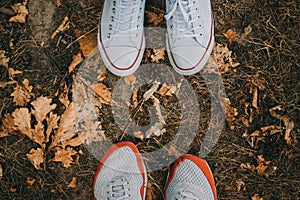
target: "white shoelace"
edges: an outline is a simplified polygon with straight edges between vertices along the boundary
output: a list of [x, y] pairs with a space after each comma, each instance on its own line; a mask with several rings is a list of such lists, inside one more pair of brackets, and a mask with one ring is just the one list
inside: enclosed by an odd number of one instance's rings
[[120, 177], [115, 179], [107, 186], [111, 189], [108, 192], [110, 196], [108, 199], [109, 200], [127, 200], [127, 197], [130, 197], [129, 190], [129, 189], [125, 186], [129, 184], [125, 179], [125, 178]]
[[139, 0], [121, 0], [119, 1], [113, 1], [114, 5], [115, 5], [113, 9], [119, 8], [119, 10], [115, 10], [115, 13], [113, 17], [112, 15], [111, 21], [115, 22], [116, 26], [110, 25], [109, 24], [110, 31], [111, 29], [110, 37], [114, 35], [114, 36], [125, 37], [132, 34], [132, 31], [136, 30], [136, 28], [138, 28], [135, 24], [137, 23], [139, 19], [140, 9], [140, 5]]
[[178, 17], [174, 19], [174, 24], [178, 24], [178, 27], [175, 27], [175, 32], [179, 38], [182, 37], [195, 37], [199, 36], [199, 34], [195, 34], [197, 29], [202, 28], [198, 26], [194, 27], [193, 23], [199, 19], [192, 17], [195, 12], [198, 12], [196, 5], [193, 3], [190, 4], [188, 0], [176, 0], [172, 7], [172, 8], [169, 13], [165, 16], [166, 20], [170, 20], [175, 14]]

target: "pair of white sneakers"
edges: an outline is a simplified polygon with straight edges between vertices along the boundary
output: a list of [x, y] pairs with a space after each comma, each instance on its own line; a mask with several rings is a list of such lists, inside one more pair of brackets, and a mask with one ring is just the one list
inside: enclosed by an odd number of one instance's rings
[[[170, 62], [175, 71], [183, 75], [191, 75], [200, 71], [206, 63], [212, 50], [214, 43], [214, 32], [210, 0], [166, 0], [167, 39], [167, 51]], [[99, 50], [104, 63], [111, 72], [119, 76], [126, 76], [132, 74], [138, 69], [142, 59], [145, 47], [145, 39], [143, 30], [145, 3], [146, 0], [105, 0], [99, 26], [98, 43]]]
[[[132, 142], [121, 142], [110, 147], [100, 162], [97, 172], [95, 176], [93, 190], [95, 199], [100, 200], [145, 200], [146, 196], [147, 180], [147, 175], [146, 168], [137, 147]], [[175, 163], [173, 168], [169, 175], [165, 186], [164, 195], [164, 199], [169, 200], [216, 200], [217, 198], [216, 189], [211, 171], [206, 161], [190, 154], [186, 154], [178, 159]]]

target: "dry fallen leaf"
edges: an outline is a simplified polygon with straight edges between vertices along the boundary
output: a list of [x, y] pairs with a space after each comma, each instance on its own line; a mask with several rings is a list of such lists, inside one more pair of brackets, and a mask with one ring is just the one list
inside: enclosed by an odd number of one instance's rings
[[24, 79], [23, 84], [23, 86], [22, 86], [18, 84], [16, 86], [14, 89], [14, 92], [10, 95], [14, 97], [13, 100], [16, 104], [18, 106], [24, 106], [29, 102], [32, 95], [33, 95], [32, 90], [33, 87], [31, 86], [29, 86], [29, 82], [28, 79]]
[[57, 146], [62, 142], [66, 141], [70, 139], [75, 135], [74, 130], [75, 124], [77, 119], [79, 108], [80, 107], [74, 104], [75, 103], [70, 103], [70, 104], [65, 111], [61, 117], [59, 126], [57, 130], [55, 132], [53, 136], [51, 145], [50, 145], [49, 149], [51, 149]]
[[163, 20], [164, 19], [164, 15], [165, 14], [161, 13], [158, 15], [157, 15], [154, 13], [147, 11], [145, 11], [146, 17], [148, 23], [152, 23], [155, 25], [153, 26], [158, 26]]
[[1, 132], [0, 130], [0, 138], [8, 136], [10, 133], [14, 133], [15, 131], [14, 123], [14, 119], [11, 114], [5, 114], [2, 120], [2, 126], [0, 128]]
[[8, 70], [8, 63], [10, 59], [5, 56], [5, 52], [6, 53], [4, 50], [0, 50], [0, 66], [3, 66], [7, 68]]
[[20, 131], [20, 133], [26, 135], [29, 139], [33, 140], [33, 136], [32, 133], [30, 119], [31, 121], [31, 115], [28, 110], [27, 108], [17, 108], [12, 114], [13, 119], [14, 117], [14, 126], [16, 131]]
[[249, 163], [242, 163], [240, 166], [241, 169], [243, 170], [247, 170], [254, 171], [256, 169], [255, 166]]
[[105, 85], [101, 83], [99, 83], [91, 85], [92, 90], [93, 90], [98, 97], [100, 97], [100, 102], [105, 104], [110, 105], [111, 103], [111, 92]]
[[78, 41], [80, 45], [80, 50], [81, 48], [82, 52], [85, 57], [89, 55], [92, 51], [94, 49], [97, 47], [97, 32], [92, 32], [94, 33], [91, 33], [81, 36], [80, 39], [76, 40]]
[[107, 69], [106, 69], [105, 65], [101, 65], [98, 71], [97, 70], [98, 75], [97, 80], [102, 81], [104, 81], [106, 78], [107, 73]]
[[180, 88], [182, 83], [178, 83], [177, 85], [171, 85], [169, 86], [164, 83], [161, 88], [157, 91], [157, 94], [159, 94], [163, 96], [172, 96], [172, 95], [177, 93]]
[[255, 194], [252, 198], [251, 196], [251, 200], [263, 200], [263, 198], [262, 198], [257, 194]]
[[40, 96], [42, 97], [38, 97], [35, 101], [31, 102], [31, 104], [33, 107], [32, 113], [35, 117], [37, 121], [41, 122], [45, 119], [46, 119], [47, 114], [54, 109], [55, 109], [56, 105], [54, 104], [51, 105], [52, 99], [49, 98], [44, 96]]
[[151, 61], [156, 63], [160, 63], [161, 60], [164, 60], [165, 54], [165, 48], [157, 49], [154, 48], [153, 50], [154, 54], [155, 55], [151, 55]]
[[56, 150], [54, 159], [53, 160], [53, 161], [58, 162], [63, 162], [61, 163], [65, 166], [63, 167], [69, 168], [73, 162], [73, 160], [72, 156], [77, 154], [77, 150], [76, 152], [73, 148], [70, 147], [65, 148], [67, 149], [60, 149]]
[[244, 192], [246, 189], [245, 182], [242, 181], [242, 179], [237, 179], [239, 180], [236, 180], [237, 187], [237, 191], [239, 192], [243, 190]]
[[79, 65], [83, 60], [83, 58], [81, 52], [79, 52], [79, 53], [73, 56], [73, 59], [69, 67], [69, 73], [73, 72], [73, 71], [77, 65]]
[[229, 98], [225, 98], [224, 100], [225, 102], [225, 106], [223, 101], [221, 102], [222, 104], [223, 111], [225, 111], [226, 117], [226, 121], [230, 128], [231, 129], [233, 130], [234, 128], [234, 123], [236, 120], [236, 118], [235, 118], [238, 114], [237, 109], [231, 106], [231, 102], [230, 102]]
[[142, 140], [144, 139], [144, 133], [140, 131], [137, 131], [133, 133], [134, 137], [138, 138]]
[[262, 157], [264, 156], [260, 155], [257, 157], [258, 167], [257, 165], [256, 169], [258, 173], [263, 175], [268, 176], [276, 171], [277, 167], [273, 166], [270, 166], [271, 161], [267, 161]]
[[0, 166], [0, 181], [3, 177], [3, 169], [1, 163]]
[[10, 22], [25, 23], [26, 21], [26, 17], [29, 13], [26, 7], [27, 1], [28, 0], [24, 0], [24, 2], [22, 3], [17, 3], [12, 6], [12, 9], [18, 14], [14, 16], [13, 16], [9, 19], [9, 23]]
[[150, 138], [154, 135], [155, 136], [159, 136], [164, 134], [165, 132], [166, 134], [166, 129], [160, 124], [162, 123], [156, 122], [150, 129], [146, 131], [145, 136], [146, 134], [146, 138]]
[[77, 178], [76, 177], [72, 177], [72, 179], [69, 185], [68, 184], [68, 188], [73, 188], [73, 189], [77, 187]]
[[56, 114], [52, 114], [54, 113], [52, 111], [47, 118], [46, 120], [47, 124], [46, 136], [45, 137], [45, 142], [49, 142], [50, 137], [51, 133], [57, 129], [58, 127], [58, 121], [60, 118], [61, 117]]
[[93, 142], [98, 142], [105, 141], [106, 139], [105, 135], [103, 130], [101, 130], [101, 124], [98, 120], [97, 122], [87, 121], [85, 124], [84, 129], [80, 131], [79, 136], [81, 141], [88, 145], [92, 143]]
[[144, 96], [143, 94], [144, 101], [146, 101], [152, 97], [155, 92], [156, 92], [159, 87], [160, 83], [156, 81], [154, 81], [150, 89], [144, 93]]
[[214, 62], [217, 66], [219, 70], [219, 73], [223, 74], [230, 71], [231, 68], [234, 68], [240, 65], [239, 63], [233, 61], [232, 56], [232, 51], [229, 51], [229, 50], [226, 44], [217, 44], [214, 48], [212, 54], [213, 58], [215, 62]]
[[248, 26], [244, 28], [244, 32], [242, 34], [240, 38], [238, 38], [237, 42], [240, 44], [245, 45], [245, 41], [247, 40], [248, 35], [252, 32], [252, 28], [251, 25], [248, 25]]
[[41, 170], [40, 164], [44, 162], [44, 153], [42, 149], [40, 148], [36, 148], [38, 149], [31, 149], [31, 150], [27, 155], [28, 158], [37, 170]]
[[124, 78], [125, 83], [128, 85], [132, 85], [136, 83], [136, 76], [134, 74], [130, 74], [132, 75], [129, 75], [125, 77]]
[[171, 156], [172, 155], [176, 157], [179, 157], [183, 154], [179, 152], [181, 151], [178, 150], [178, 148], [176, 148], [176, 146], [172, 144], [171, 145], [169, 149], [168, 148], [168, 152]]
[[286, 128], [285, 132], [285, 136], [284, 138], [286, 141], [288, 145], [292, 145], [293, 143], [297, 143], [297, 140], [295, 134], [293, 134], [294, 126], [295, 126], [293, 120], [291, 120], [288, 116], [284, 115], [281, 115], [276, 112], [281, 110], [281, 106], [279, 105], [274, 107], [270, 109], [269, 108], [270, 115], [277, 119], [282, 120]]
[[150, 98], [153, 100], [153, 104], [154, 104], [156, 110], [156, 114], [158, 118], [161, 128], [162, 127], [165, 125], [166, 125], [166, 123], [163, 116], [162, 115], [161, 111], [161, 107], [159, 99], [157, 99], [154, 95]]
[[59, 7], [62, 5], [61, 2], [61, 0], [56, 0], [56, 6]]
[[53, 40], [56, 36], [58, 33], [63, 32], [68, 29], [69, 29], [69, 18], [66, 16], [63, 21], [55, 31], [56, 32], [52, 32], [54, 33], [52, 34], [50, 39]]
[[19, 75], [22, 74], [22, 71], [13, 69], [14, 68], [9, 68], [8, 70], [10, 79], [13, 80], [15, 76], [15, 75]]
[[224, 32], [224, 36], [228, 39], [229, 39], [230, 44], [232, 44], [236, 39], [237, 34], [234, 30], [230, 29], [229, 28], [225, 34]]
[[26, 182], [28, 186], [32, 186], [35, 182], [35, 179], [33, 178], [29, 178], [31, 177], [27, 178]]

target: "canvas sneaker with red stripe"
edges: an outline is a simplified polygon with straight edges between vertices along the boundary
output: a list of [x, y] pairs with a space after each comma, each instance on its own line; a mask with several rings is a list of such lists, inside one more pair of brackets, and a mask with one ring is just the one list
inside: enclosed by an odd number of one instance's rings
[[95, 199], [100, 200], [144, 200], [146, 195], [147, 175], [145, 166], [141, 158], [141, 156], [137, 148], [133, 143], [129, 142], [121, 142], [116, 144], [109, 148], [103, 157], [100, 163], [94, 179], [94, 183], [93, 190]]
[[167, 14], [165, 17], [167, 21], [167, 49], [169, 60], [175, 71], [183, 75], [191, 75], [197, 73], [205, 66], [214, 45], [214, 30], [210, 0], [166, 0], [166, 10]]
[[139, 66], [142, 59], [145, 46], [145, 41], [143, 29], [145, 2], [147, 0], [105, 0], [99, 26], [98, 37], [98, 47], [104, 63], [109, 70], [114, 74], [120, 76], [126, 76], [135, 72]]
[[168, 200], [217, 200], [216, 188], [214, 182], [213, 176], [207, 162], [197, 157], [192, 155], [186, 154], [177, 160], [168, 178], [165, 188], [165, 199]]

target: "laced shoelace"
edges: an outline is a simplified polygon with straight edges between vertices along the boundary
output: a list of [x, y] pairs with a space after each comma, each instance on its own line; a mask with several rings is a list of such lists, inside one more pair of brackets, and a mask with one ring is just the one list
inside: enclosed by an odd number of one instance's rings
[[[122, 0], [118, 1], [114, 0], [113, 3], [113, 12], [114, 14], [110, 19], [113, 23], [109, 25], [109, 28], [110, 32], [107, 38], [111, 38], [112, 36], [127, 37], [127, 36], [132, 34], [132, 31], [136, 30], [136, 28], [139, 28], [138, 25], [134, 25], [139, 21], [141, 9], [140, 5], [139, 0]], [[119, 7], [118, 12], [116, 8], [116, 7]]]
[[125, 179], [126, 178], [119, 177], [110, 182], [110, 184], [108, 186], [110, 190], [108, 192], [109, 196], [108, 200], [127, 200], [131, 195], [129, 193], [130, 189], [125, 187], [129, 184]]
[[179, 197], [176, 198], [176, 200], [200, 200], [200, 199], [196, 197], [193, 193], [185, 191], [181, 192], [178, 193]]
[[[165, 15], [166, 20], [170, 20], [174, 15], [178, 16], [172, 20], [176, 20], [173, 23], [178, 25], [174, 31], [177, 33], [177, 37], [193, 37], [202, 36], [202, 34], [196, 34], [197, 30], [201, 28], [201, 25], [196, 27], [192, 24], [201, 17], [199, 16], [192, 18], [194, 17], [192, 17], [195, 12], [198, 12], [198, 8], [196, 6], [195, 1], [194, 1], [190, 4], [188, 0], [175, 0], [175, 2], [167, 15]], [[170, 28], [173, 29], [173, 27]]]

